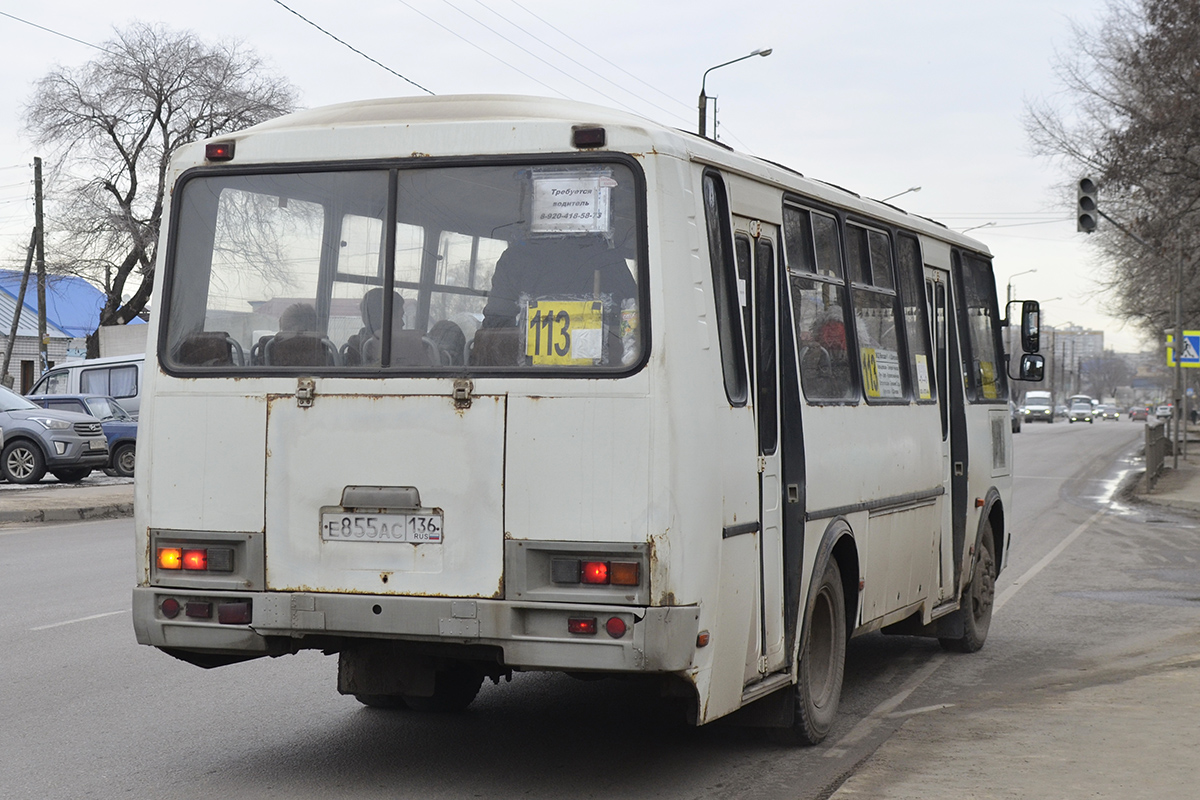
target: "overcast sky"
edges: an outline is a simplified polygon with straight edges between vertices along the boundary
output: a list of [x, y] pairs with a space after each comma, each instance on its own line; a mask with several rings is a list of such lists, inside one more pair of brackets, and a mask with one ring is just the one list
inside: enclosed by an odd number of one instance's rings
[[[762, 48], [774, 48], [770, 57], [745, 60], [710, 73], [706, 92], [717, 97], [720, 137], [729, 145], [871, 197], [881, 198], [921, 186], [892, 202], [960, 230], [968, 228], [992, 249], [1001, 298], [1011, 280], [1018, 298], [1042, 300], [1046, 325], [1074, 324], [1104, 330], [1106, 346], [1125, 352], [1142, 349], [1141, 337], [1107, 316], [1093, 278], [1099, 268], [1084, 234], [1075, 233], [1072, 176], [1032, 155], [1021, 121], [1027, 98], [1065, 102], [1053, 72], [1054, 55], [1072, 47], [1071, 22], [1096, 23], [1102, 5], [1094, 0], [904, 0], [778, 0], [741, 2], [612, 0], [596, 4], [542, 0], [292, 0], [243, 0], [221, 3], [44, 0], [40, 3], [1, 1], [0, 56], [0, 141], [10, 155], [0, 158], [0, 264], [19, 267], [32, 225], [32, 148], [22, 129], [22, 113], [37, 80], [57, 65], [77, 66], [94, 57], [115, 28], [136, 20], [192, 30], [206, 40], [240, 39], [299, 90], [302, 105], [310, 107], [364, 98], [423, 94], [393, 71], [437, 94], [486, 92], [560, 96], [628, 109], [663, 123], [695, 130], [700, 79], [707, 68]], [[290, 12], [289, 8], [388, 68], [379, 67]]]

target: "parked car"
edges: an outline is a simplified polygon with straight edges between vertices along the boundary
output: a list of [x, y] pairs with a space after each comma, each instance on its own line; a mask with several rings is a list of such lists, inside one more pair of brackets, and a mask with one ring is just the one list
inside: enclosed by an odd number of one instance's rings
[[1093, 410], [1090, 402], [1080, 401], [1071, 404], [1068, 414], [1068, 419], [1071, 424], [1077, 421], [1085, 421], [1090, 424], [1093, 423]]
[[0, 385], [0, 427], [4, 432], [4, 446], [0, 454], [0, 474], [6, 480], [20, 485], [40, 482], [48, 471], [62, 482], [79, 482], [95, 469], [103, 469], [109, 460], [108, 444], [100, 421], [95, 417], [79, 413], [46, 409]]
[[110, 396], [79, 394], [55, 394], [51, 395], [29, 395], [27, 399], [45, 408], [87, 414], [100, 420], [108, 444], [110, 459], [105, 469], [120, 477], [131, 477], [134, 473], [135, 449], [137, 429], [137, 420], [125, 410], [121, 404]]
[[1129, 419], [1133, 421], [1145, 421], [1149, 418], [1150, 409], [1145, 406], [1134, 406], [1129, 409]]
[[1171, 419], [1173, 412], [1173, 406], [1169, 404], [1166, 404], [1157, 406], [1155, 413], [1156, 418], [1161, 419]]
[[1119, 421], [1120, 417], [1120, 412], [1115, 406], [1109, 405], [1100, 405], [1097, 409], [1096, 414], [1102, 421], [1106, 420], [1113, 421]]

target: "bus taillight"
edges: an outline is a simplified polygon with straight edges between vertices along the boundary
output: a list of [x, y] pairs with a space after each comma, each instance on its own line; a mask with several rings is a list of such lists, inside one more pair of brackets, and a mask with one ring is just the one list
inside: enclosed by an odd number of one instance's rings
[[160, 548], [158, 551], [157, 562], [160, 569], [173, 570], [178, 570], [182, 568], [182, 550], [179, 548]]
[[581, 576], [582, 583], [589, 584], [609, 584], [609, 566], [608, 562], [596, 561], [586, 561], [582, 563]]
[[208, 567], [207, 551], [203, 549], [189, 549], [182, 552], [183, 567], [185, 570], [206, 571]]

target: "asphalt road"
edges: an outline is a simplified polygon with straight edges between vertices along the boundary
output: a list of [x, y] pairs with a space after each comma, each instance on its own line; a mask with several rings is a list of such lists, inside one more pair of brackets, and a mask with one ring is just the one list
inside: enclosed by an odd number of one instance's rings
[[985, 650], [969, 656], [944, 654], [934, 641], [869, 635], [851, 642], [840, 720], [822, 747], [795, 750], [774, 743], [759, 732], [719, 726], [689, 729], [666, 702], [640, 684], [617, 681], [582, 682], [560, 675], [522, 674], [496, 687], [488, 683], [468, 713], [445, 716], [371, 710], [335, 693], [336, 659], [311, 652], [204, 671], [135, 644], [128, 613], [133, 564], [131, 520], [0, 530], [0, 798], [395, 798], [521, 797], [825, 798], [908, 718], [962, 703], [1007, 703], [1054, 679], [1117, 666], [1134, 669], [1146, 653], [1169, 648], [1196, 614], [1162, 619], [1161, 604], [1188, 605], [1183, 586], [1172, 588], [1172, 565], [1200, 559], [1194, 523], [1123, 505], [1112, 498], [1142, 426], [1122, 423], [1028, 426], [1015, 438], [1017, 479], [1012, 557], [998, 584], [1001, 603]]

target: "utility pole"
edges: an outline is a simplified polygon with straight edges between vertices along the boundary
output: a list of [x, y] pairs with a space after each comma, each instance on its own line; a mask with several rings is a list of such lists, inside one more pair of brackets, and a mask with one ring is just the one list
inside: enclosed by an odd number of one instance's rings
[[47, 347], [48, 341], [46, 326], [46, 313], [45, 290], [46, 286], [44, 240], [43, 196], [42, 187], [42, 162], [39, 156], [34, 158], [35, 183], [35, 222], [37, 281], [38, 327], [40, 363], [39, 377], [47, 371], [49, 367]]
[[27, 252], [27, 256], [18, 294], [10, 331], [6, 345], [3, 366], [0, 370], [0, 381], [6, 387], [11, 389], [15, 381], [9, 373], [12, 352], [20, 318], [24, 307], [24, 301], [34, 253], [37, 239], [37, 228], [31, 232], [31, 237]]

